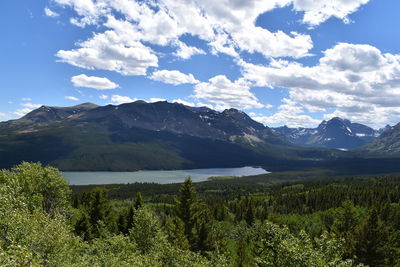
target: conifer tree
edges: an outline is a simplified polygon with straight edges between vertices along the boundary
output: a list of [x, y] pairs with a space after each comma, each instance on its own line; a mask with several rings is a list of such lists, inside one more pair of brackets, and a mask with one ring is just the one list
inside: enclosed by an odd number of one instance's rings
[[137, 192], [136, 195], [134, 203], [134, 207], [136, 210], [142, 207], [144, 203], [143, 197], [141, 193], [139, 192]]
[[134, 218], [135, 210], [133, 205], [132, 203], [129, 207], [127, 214], [126, 223], [126, 228], [124, 234], [128, 234], [129, 230], [130, 229], [132, 228], [134, 223], [134, 219], [132, 218]]
[[340, 237], [344, 238], [345, 242], [344, 246], [345, 248], [345, 257], [352, 258], [354, 254], [354, 233], [355, 229], [358, 224], [358, 220], [355, 209], [353, 203], [349, 200], [343, 202], [341, 207], [337, 211], [336, 218], [333, 224], [332, 229], [335, 234]]
[[190, 242], [192, 238], [192, 236], [193, 222], [192, 224], [193, 212], [192, 205], [194, 204], [196, 196], [196, 192], [195, 188], [192, 183], [191, 177], [187, 177], [181, 186], [179, 190], [180, 194], [180, 196], [179, 200], [177, 204], [177, 213], [178, 217], [182, 220], [185, 226], [185, 234], [187, 237]]
[[370, 214], [366, 220], [357, 227], [356, 232], [355, 248], [355, 252], [359, 261], [366, 264], [370, 266], [387, 266], [387, 262], [389, 259], [391, 252], [391, 246], [390, 234], [389, 230], [378, 217], [378, 212], [376, 208], [373, 208], [370, 212]]

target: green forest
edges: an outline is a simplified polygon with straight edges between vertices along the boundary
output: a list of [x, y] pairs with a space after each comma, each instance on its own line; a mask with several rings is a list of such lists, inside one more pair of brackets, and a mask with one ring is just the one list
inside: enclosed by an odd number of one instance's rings
[[318, 172], [291, 179], [289, 174], [276, 175], [273, 182], [263, 182], [266, 176], [218, 179], [203, 183], [192, 183], [190, 176], [181, 184], [162, 185], [156, 184], [137, 184], [98, 186], [69, 186], [58, 169], [38, 163], [24, 162], [11, 169], [0, 171], [0, 266], [193, 266], [400, 266], [400, 174], [321, 177]]

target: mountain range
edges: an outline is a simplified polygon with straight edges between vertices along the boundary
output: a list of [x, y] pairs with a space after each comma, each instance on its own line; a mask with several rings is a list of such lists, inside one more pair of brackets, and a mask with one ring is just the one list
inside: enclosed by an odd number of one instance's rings
[[71, 107], [55, 107], [43, 106], [18, 119], [0, 123], [0, 167], [7, 168], [22, 161], [38, 161], [55, 166], [63, 170], [114, 170], [125, 171], [145, 169], [171, 169], [217, 167], [232, 167], [250, 165], [258, 165], [269, 166], [270, 169], [288, 166], [311, 164], [322, 159], [337, 158], [339, 153], [323, 149], [299, 148], [290, 144], [272, 132], [270, 128], [253, 120], [245, 113], [235, 109], [228, 109], [220, 112], [204, 107], [191, 107], [176, 103], [161, 102], [151, 103], [137, 101], [129, 104], [99, 106], [87, 103]]
[[38, 161], [55, 166], [63, 170], [100, 171], [129, 171], [145, 169], [172, 169], [251, 166], [263, 166], [271, 170], [284, 170], [311, 167], [335, 160], [358, 157], [358, 152], [344, 152], [333, 148], [351, 148], [364, 144], [378, 135], [377, 131], [365, 126], [337, 118], [323, 122], [315, 129], [281, 127], [272, 129], [255, 121], [243, 112], [235, 109], [228, 109], [221, 112], [204, 107], [191, 107], [176, 103], [170, 103], [163, 101], [152, 103], [137, 101], [132, 103], [117, 105], [98, 106], [90, 103], [86, 103], [71, 107], [57, 107], [43, 106], [18, 119], [0, 123], [0, 168], [8, 168], [22, 161]]
[[353, 123], [348, 120], [335, 117], [328, 121], [323, 120], [317, 128], [290, 128], [286, 126], [273, 128], [273, 132], [283, 136], [290, 142], [296, 145], [317, 147], [321, 147], [341, 149], [350, 149], [362, 146], [370, 142], [380, 135], [381, 130], [375, 130], [365, 125], [357, 123]]

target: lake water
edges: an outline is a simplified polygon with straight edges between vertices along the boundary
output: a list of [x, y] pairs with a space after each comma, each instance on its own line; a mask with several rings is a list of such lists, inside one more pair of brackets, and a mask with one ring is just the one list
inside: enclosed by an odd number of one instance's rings
[[208, 177], [217, 176], [244, 176], [270, 173], [261, 168], [253, 167], [242, 167], [240, 168], [218, 168], [202, 169], [180, 170], [173, 170], [169, 171], [163, 170], [151, 171], [143, 170], [145, 171], [125, 172], [63, 172], [63, 176], [68, 179], [71, 185], [105, 184], [112, 184], [133, 183], [137, 182], [146, 183], [158, 183], [162, 184], [175, 183], [182, 183], [186, 177], [190, 176], [193, 182], [197, 182], [206, 181]]

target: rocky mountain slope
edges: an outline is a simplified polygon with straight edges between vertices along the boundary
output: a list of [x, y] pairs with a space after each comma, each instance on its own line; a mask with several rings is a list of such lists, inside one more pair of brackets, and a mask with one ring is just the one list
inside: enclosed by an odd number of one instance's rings
[[388, 155], [400, 155], [400, 123], [392, 127], [388, 128], [377, 138], [373, 141], [359, 150], [367, 152], [371, 154]]

